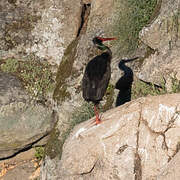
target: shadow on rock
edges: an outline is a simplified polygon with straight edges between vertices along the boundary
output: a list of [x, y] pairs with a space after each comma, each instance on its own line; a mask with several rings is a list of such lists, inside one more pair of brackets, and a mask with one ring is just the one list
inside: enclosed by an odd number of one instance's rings
[[115, 88], [119, 90], [119, 91], [116, 101], [116, 106], [119, 106], [131, 100], [131, 91], [133, 79], [133, 72], [131, 68], [127, 66], [126, 67], [126, 63], [132, 62], [133, 61], [139, 58], [137, 56], [136, 58], [130, 59], [124, 59], [120, 60], [119, 65], [119, 69], [123, 71], [124, 73], [124, 74], [117, 82], [115, 86]]

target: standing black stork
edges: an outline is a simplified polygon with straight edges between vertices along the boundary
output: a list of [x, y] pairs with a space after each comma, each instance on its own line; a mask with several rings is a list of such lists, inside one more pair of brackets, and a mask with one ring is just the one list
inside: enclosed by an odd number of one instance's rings
[[95, 57], [90, 61], [88, 63], [85, 70], [82, 82], [83, 98], [87, 101], [92, 101], [94, 104], [94, 110], [96, 117], [96, 125], [100, 123], [101, 121], [99, 117], [99, 114], [96, 107], [102, 99], [102, 98], [104, 95], [108, 86], [109, 81], [111, 76], [111, 69], [110, 65], [112, 57], [112, 53], [109, 47], [106, 46], [101, 42], [110, 40], [114, 40], [117, 38], [107, 38], [95, 37], [94, 39], [93, 37], [93, 42], [96, 47], [102, 51], [103, 51], [102, 54]]

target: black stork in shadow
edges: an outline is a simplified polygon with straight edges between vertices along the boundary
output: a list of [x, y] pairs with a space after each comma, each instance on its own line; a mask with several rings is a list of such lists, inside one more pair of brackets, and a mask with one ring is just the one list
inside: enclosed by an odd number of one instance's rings
[[118, 81], [115, 86], [115, 88], [119, 90], [119, 91], [116, 101], [116, 106], [119, 106], [131, 100], [131, 91], [133, 80], [133, 72], [131, 68], [127, 66], [126, 67], [126, 63], [132, 62], [133, 61], [139, 58], [137, 56], [136, 58], [130, 59], [125, 60], [125, 59], [120, 60], [119, 65], [119, 69], [123, 71], [124, 73], [124, 74]]
[[90, 101], [94, 103], [94, 110], [96, 117], [96, 125], [100, 123], [101, 121], [99, 117], [99, 114], [96, 107], [102, 99], [102, 98], [104, 95], [108, 86], [109, 81], [111, 76], [111, 69], [110, 65], [112, 57], [112, 53], [109, 47], [106, 46], [102, 43], [105, 41], [111, 40], [115, 40], [117, 38], [106, 38], [96, 37], [94, 38], [93, 39], [93, 44], [96, 45], [94, 46], [102, 51], [103, 51], [102, 54], [95, 57], [90, 61], [89, 62], [86, 67], [83, 78], [82, 83], [83, 98], [87, 101]]

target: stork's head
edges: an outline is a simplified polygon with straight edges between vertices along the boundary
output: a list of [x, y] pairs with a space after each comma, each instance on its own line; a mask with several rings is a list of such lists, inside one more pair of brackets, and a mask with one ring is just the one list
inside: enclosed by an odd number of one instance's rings
[[98, 37], [94, 37], [93, 40], [94, 45], [98, 48], [102, 50], [105, 50], [107, 47], [105, 45], [104, 46], [102, 42], [106, 41], [115, 40], [118, 38], [106, 38]]
[[93, 43], [96, 44], [102, 44], [102, 42], [106, 41], [115, 40], [118, 38], [106, 38], [98, 37], [94, 37], [93, 39]]

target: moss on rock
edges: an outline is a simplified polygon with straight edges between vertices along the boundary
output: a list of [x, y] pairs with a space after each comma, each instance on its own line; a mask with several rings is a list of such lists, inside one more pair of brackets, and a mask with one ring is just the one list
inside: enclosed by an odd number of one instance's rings
[[65, 52], [62, 60], [59, 66], [56, 79], [56, 87], [53, 96], [54, 100], [55, 100], [60, 103], [64, 101], [65, 99], [70, 98], [70, 94], [67, 90], [67, 85], [66, 81], [71, 75], [73, 71], [73, 65], [76, 53], [76, 49], [78, 41], [78, 39], [77, 39], [73, 41], [72, 42], [67, 48]]
[[62, 147], [63, 144], [61, 142], [58, 138], [60, 133], [59, 134], [59, 130], [55, 127], [51, 132], [50, 134], [50, 138], [49, 138], [48, 142], [45, 147], [45, 155], [49, 156], [52, 160], [53, 159], [58, 156], [61, 155]]

